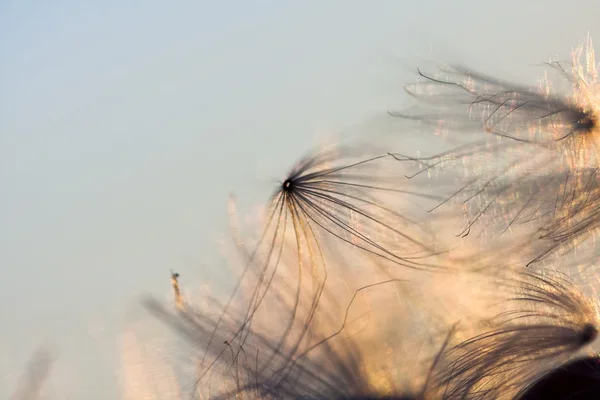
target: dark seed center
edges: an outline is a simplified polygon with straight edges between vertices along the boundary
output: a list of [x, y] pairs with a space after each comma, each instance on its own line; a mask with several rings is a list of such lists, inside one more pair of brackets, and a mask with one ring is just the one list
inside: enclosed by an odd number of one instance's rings
[[292, 181], [288, 179], [284, 181], [282, 187], [284, 191], [290, 191], [292, 190], [294, 185], [293, 186], [293, 181]]
[[596, 328], [591, 324], [586, 324], [583, 329], [581, 333], [581, 341], [586, 344], [589, 343], [595, 339], [598, 333]]
[[590, 131], [594, 128], [595, 124], [594, 120], [593, 119], [588, 117], [589, 118], [579, 121], [579, 125], [580, 129], [586, 131]]
[[593, 113], [588, 111], [583, 111], [583, 109], [580, 113], [579, 119], [577, 120], [575, 130], [581, 132], [591, 132], [596, 126], [596, 119]]

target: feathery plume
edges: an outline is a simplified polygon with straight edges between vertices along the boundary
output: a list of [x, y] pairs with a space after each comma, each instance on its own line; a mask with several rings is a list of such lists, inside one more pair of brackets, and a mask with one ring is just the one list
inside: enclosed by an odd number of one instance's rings
[[450, 347], [444, 354], [434, 377], [438, 392], [448, 399], [491, 399], [510, 398], [527, 387], [549, 369], [567, 361], [585, 346], [596, 340], [600, 326], [597, 304], [583, 295], [572, 282], [563, 275], [557, 274], [545, 275], [529, 273], [519, 273], [516, 277], [503, 279], [499, 284], [514, 294], [506, 310], [489, 321], [489, 328], [481, 333]]
[[[406, 86], [407, 92], [422, 102], [421, 109], [414, 114], [400, 113], [395, 115], [443, 128], [454, 139], [463, 139], [466, 143], [451, 150], [428, 158], [413, 158], [398, 154], [393, 154], [398, 161], [418, 161], [424, 168], [412, 177], [451, 165], [461, 167], [467, 171], [466, 181], [450, 191], [448, 196], [432, 210], [450, 202], [462, 204], [467, 220], [462, 236], [467, 236], [476, 225], [497, 227], [503, 232], [523, 227], [531, 236], [526, 246], [534, 253], [530, 261], [539, 262], [559, 249], [570, 250], [596, 233], [600, 219], [600, 182], [598, 178], [600, 133], [600, 83], [591, 40], [574, 53], [572, 66], [568, 69], [559, 62], [548, 63], [550, 70], [558, 73], [569, 86], [562, 87], [547, 78], [541, 87], [525, 86], [493, 78], [462, 67], [444, 68], [435, 76], [418, 71], [424, 81]], [[435, 189], [441, 190], [444, 183], [440, 180]]]

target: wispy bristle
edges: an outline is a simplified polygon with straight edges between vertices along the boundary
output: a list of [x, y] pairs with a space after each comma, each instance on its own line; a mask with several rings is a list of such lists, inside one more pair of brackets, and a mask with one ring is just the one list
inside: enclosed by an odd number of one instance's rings
[[[170, 324], [190, 345], [201, 361], [203, 354], [208, 353], [209, 364], [198, 369], [202, 376], [196, 379], [198, 391], [209, 398], [292, 399], [408, 398], [419, 389], [414, 384], [422, 381], [420, 373], [426, 373], [428, 366], [428, 353], [414, 358], [418, 365], [396, 365], [407, 353], [418, 354], [417, 348], [405, 353], [417, 336], [410, 338], [410, 333], [416, 335], [415, 326], [406, 312], [409, 298], [397, 291], [407, 284], [401, 280], [391, 279], [358, 288], [345, 304], [340, 301], [344, 296], [335, 289], [323, 293], [318, 313], [308, 326], [294, 328], [305, 332], [301, 343], [283, 340], [285, 335], [296, 335], [282, 328], [276, 313], [254, 320], [243, 345], [237, 346], [228, 340], [244, 322], [243, 314], [236, 314], [231, 308], [221, 320], [219, 310], [196, 310], [187, 305], [178, 315], [170, 313], [156, 302], [150, 300], [146, 304], [153, 313]], [[277, 310], [278, 303], [272, 297], [268, 305]], [[280, 295], [281, 307], [292, 307]], [[369, 306], [376, 301], [377, 307]], [[386, 303], [386, 310], [380, 307]]]

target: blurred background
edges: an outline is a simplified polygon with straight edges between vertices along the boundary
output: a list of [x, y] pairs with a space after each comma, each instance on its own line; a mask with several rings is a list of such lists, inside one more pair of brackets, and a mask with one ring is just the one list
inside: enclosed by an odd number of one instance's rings
[[262, 204], [290, 167], [323, 135], [337, 135], [405, 103], [401, 84], [415, 80], [415, 68], [423, 61], [459, 62], [510, 79], [537, 79], [543, 70], [532, 66], [551, 59], [569, 59], [572, 49], [589, 35], [600, 42], [600, 2], [508, 1], [489, 3], [474, 0], [346, 1], [104, 1], [93, 4], [69, 0], [46, 2], [3, 0], [0, 9], [0, 398], [7, 398], [16, 387], [28, 360], [40, 345], [49, 345], [58, 356], [46, 391], [51, 398], [110, 399], [122, 396], [120, 365], [125, 332], [146, 314], [139, 306], [140, 295], [171, 296], [169, 269], [177, 270], [186, 281], [218, 289], [228, 277], [215, 245], [228, 230], [227, 197], [234, 192], [243, 204]]

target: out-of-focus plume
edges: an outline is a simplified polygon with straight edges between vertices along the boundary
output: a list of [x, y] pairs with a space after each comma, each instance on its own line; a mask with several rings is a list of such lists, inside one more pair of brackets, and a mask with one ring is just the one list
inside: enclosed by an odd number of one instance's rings
[[26, 370], [16, 390], [10, 399], [13, 400], [35, 400], [39, 399], [44, 385], [48, 377], [52, 365], [54, 361], [54, 356], [50, 350], [46, 348], [40, 348], [34, 355], [29, 362]]

